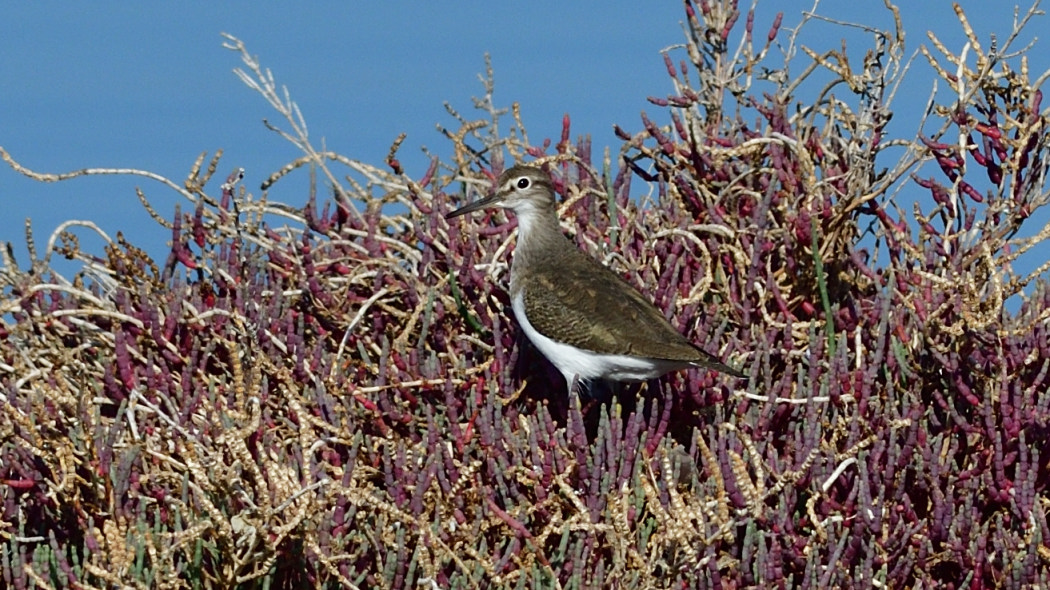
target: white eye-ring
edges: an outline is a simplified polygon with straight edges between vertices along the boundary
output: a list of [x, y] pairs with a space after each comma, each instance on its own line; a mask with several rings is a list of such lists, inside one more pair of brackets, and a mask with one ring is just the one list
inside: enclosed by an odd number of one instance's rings
[[527, 189], [530, 185], [530, 180], [526, 177], [520, 177], [515, 184], [518, 189]]

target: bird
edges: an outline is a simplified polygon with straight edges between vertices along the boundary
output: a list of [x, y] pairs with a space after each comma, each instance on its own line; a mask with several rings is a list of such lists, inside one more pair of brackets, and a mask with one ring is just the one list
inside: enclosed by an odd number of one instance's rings
[[654, 304], [613, 271], [577, 247], [561, 232], [557, 215], [555, 192], [550, 176], [539, 168], [518, 164], [499, 175], [496, 193], [447, 213], [448, 220], [481, 210], [499, 208], [512, 210], [518, 222], [518, 235], [510, 271], [510, 299], [515, 318], [528, 339], [563, 375], [570, 395], [594, 381], [640, 382], [657, 378], [669, 372], [694, 367], [708, 368], [739, 378], [747, 377], [744, 373], [726, 364], [691, 342], [674, 328]]

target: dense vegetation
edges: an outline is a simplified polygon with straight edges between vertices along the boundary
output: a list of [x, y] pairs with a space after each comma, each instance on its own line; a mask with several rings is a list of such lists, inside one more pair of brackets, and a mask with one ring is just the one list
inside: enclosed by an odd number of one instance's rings
[[[1025, 226], [1046, 202], [1047, 124], [1038, 87], [1011, 46], [985, 50], [959, 12], [970, 45], [963, 59], [931, 41], [922, 70], [959, 92], [937, 95], [919, 133], [889, 136], [893, 91], [907, 72], [903, 30], [870, 31], [871, 45], [860, 62], [840, 48], [821, 53], [802, 47], [774, 14], [743, 13], [734, 1], [685, 2], [686, 47], [665, 57], [675, 93], [650, 99], [659, 112], [616, 127], [621, 143], [595, 155], [588, 138], [573, 140], [569, 117], [555, 141], [529, 142], [517, 109], [496, 108], [490, 71], [477, 120], [455, 113], [451, 157], [414, 176], [397, 162], [400, 139], [380, 166], [313, 149], [297, 110], [236, 39], [245, 82], [268, 98], [303, 154], [255, 191], [202, 155], [183, 184], [165, 181], [186, 200], [168, 217], [140, 198], [173, 240], [167, 260], [155, 260], [120, 236], [101, 253], [84, 252], [67, 227], [21, 267], [6, 255], [0, 273], [0, 574], [6, 587], [397, 587], [1050, 587], [1050, 496], [1049, 292], [1043, 267], [1015, 274], [1016, 258], [1046, 244], [1050, 229]], [[694, 340], [749, 373], [740, 382], [706, 371], [687, 371], [601, 399], [568, 399], [561, 378], [518, 335], [505, 291], [515, 225], [500, 214], [446, 222], [450, 209], [491, 190], [494, 176], [515, 161], [535, 162], [551, 172], [561, 196], [563, 227], [573, 239], [645, 292]], [[267, 188], [306, 167], [318, 186], [299, 208], [268, 201]], [[69, 280], [50, 268], [58, 255], [79, 261], [83, 271]], [[33, 173], [2, 152], [9, 166], [42, 180], [69, 178]]]

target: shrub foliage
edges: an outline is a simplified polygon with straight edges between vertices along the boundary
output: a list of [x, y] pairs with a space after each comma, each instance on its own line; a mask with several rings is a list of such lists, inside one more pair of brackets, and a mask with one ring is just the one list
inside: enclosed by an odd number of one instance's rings
[[[474, 119], [451, 109], [450, 156], [415, 176], [401, 168], [397, 143], [378, 167], [314, 148], [297, 108], [237, 39], [227, 39], [245, 62], [238, 74], [285, 118], [276, 130], [304, 153], [254, 191], [242, 185], [239, 170], [216, 180], [221, 154], [201, 156], [182, 185], [148, 173], [185, 199], [170, 217], [157, 213], [142, 190], [139, 199], [172, 238], [166, 260], [155, 260], [119, 235], [99, 254], [81, 250], [76, 232], [101, 231], [86, 221], [63, 226], [21, 267], [7, 250], [0, 273], [0, 573], [6, 587], [577, 587], [1014, 587], [1050, 585], [1049, 452], [1050, 295], [1042, 266], [1019, 275], [1017, 258], [1046, 246], [1050, 226], [1031, 230], [1029, 220], [1047, 203], [1048, 119], [1021, 52], [980, 42], [958, 10], [968, 47], [953, 55], [931, 34], [921, 66], [907, 60], [899, 18], [893, 31], [867, 29], [871, 44], [861, 60], [842, 49], [814, 52], [774, 16], [742, 11], [734, 0], [685, 1], [685, 45], [664, 55], [673, 93], [648, 99], [659, 110], [615, 131], [622, 143], [596, 156], [588, 138], [572, 140], [568, 115], [560, 138], [531, 143], [517, 109], [495, 106], [491, 70]], [[445, 221], [452, 207], [489, 192], [498, 173], [515, 161], [533, 161], [550, 171], [561, 196], [563, 228], [574, 240], [648, 294], [692, 339], [749, 373], [745, 382], [697, 369], [593, 399], [566, 398], [561, 379], [518, 334], [506, 296], [508, 257], [513, 255], [514, 221], [500, 214]], [[916, 135], [890, 134], [893, 95], [910, 68], [929, 72], [950, 90], [934, 95]], [[302, 208], [269, 201], [269, 188], [307, 169], [312, 187]], [[61, 175], [33, 173], [3, 150], [7, 164], [44, 182], [108, 171], [87, 170]], [[71, 281], [51, 268], [59, 255], [79, 261], [81, 270]]]

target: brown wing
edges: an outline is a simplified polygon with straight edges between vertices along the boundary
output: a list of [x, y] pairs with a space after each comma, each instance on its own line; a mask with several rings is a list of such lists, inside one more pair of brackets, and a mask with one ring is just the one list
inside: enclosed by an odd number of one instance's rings
[[559, 271], [568, 275], [556, 285], [548, 274], [531, 275], [524, 287], [525, 306], [529, 311], [529, 322], [539, 331], [559, 341], [598, 353], [631, 355], [689, 363], [718, 363], [711, 355], [697, 349], [668, 322], [654, 305], [614, 273], [578, 250], [568, 255], [577, 259], [571, 263], [559, 265]]

